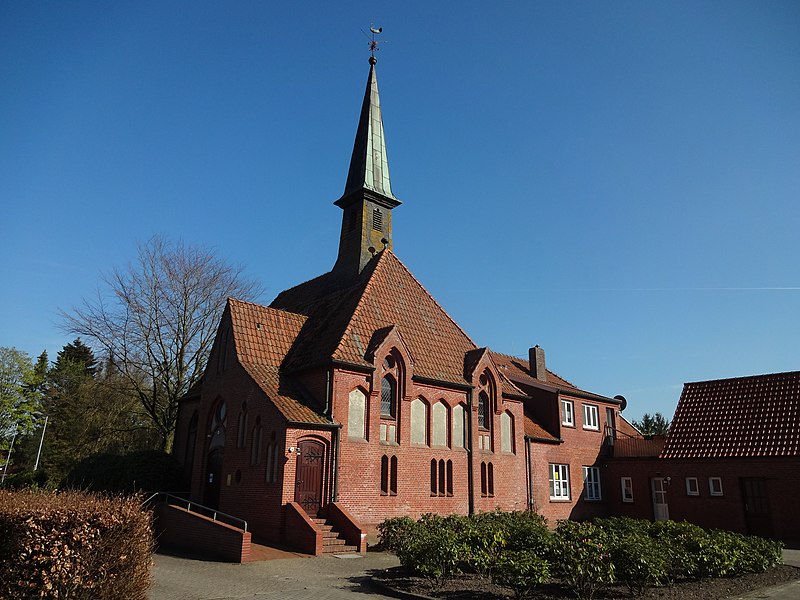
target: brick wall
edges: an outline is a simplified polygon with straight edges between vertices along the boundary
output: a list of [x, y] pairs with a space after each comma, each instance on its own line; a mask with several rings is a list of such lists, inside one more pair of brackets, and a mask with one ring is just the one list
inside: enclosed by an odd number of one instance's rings
[[159, 546], [201, 555], [205, 557], [228, 562], [248, 562], [250, 553], [251, 534], [231, 526], [185, 510], [181, 508], [161, 503], [155, 507], [155, 527], [156, 539]]
[[[543, 515], [552, 526], [559, 519], [581, 520], [607, 514], [607, 510], [609, 487], [612, 483], [601, 465], [605, 426], [607, 425], [606, 407], [616, 408], [615, 405], [581, 399], [562, 394], [558, 400], [558, 421], [562, 443], [555, 444], [531, 442], [530, 448], [531, 456], [531, 477], [533, 509]], [[550, 499], [549, 464], [566, 464], [569, 468], [569, 484], [570, 496], [568, 501]], [[601, 501], [589, 501], [585, 499], [582, 466], [595, 466], [600, 467]], [[583, 428], [583, 404], [592, 404], [598, 406], [598, 430], [592, 430]], [[574, 408], [574, 426], [561, 425], [561, 399], [572, 400]]]
[[[797, 519], [797, 499], [800, 495], [800, 457], [769, 457], [767, 458], [674, 460], [670, 459], [613, 459], [608, 461], [605, 470], [609, 486], [609, 511], [613, 514], [652, 519], [654, 514], [650, 484], [652, 477], [670, 477], [667, 493], [669, 516], [672, 520], [686, 520], [705, 527], [726, 529], [746, 533], [748, 529], [741, 486], [741, 478], [764, 478], [770, 511], [769, 525], [775, 537], [789, 541], [800, 541], [800, 523]], [[622, 503], [620, 477], [632, 477], [634, 499], [632, 503]], [[708, 477], [721, 477], [723, 496], [711, 496], [709, 489]], [[699, 496], [687, 495], [685, 481], [687, 477], [697, 477]]]

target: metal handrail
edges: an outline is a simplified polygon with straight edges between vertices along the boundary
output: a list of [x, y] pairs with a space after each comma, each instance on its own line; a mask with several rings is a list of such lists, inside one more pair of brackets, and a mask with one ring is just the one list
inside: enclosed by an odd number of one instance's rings
[[[166, 492], [156, 492], [142, 502], [143, 505], [147, 505], [155, 498], [163, 495], [165, 504], [179, 506], [184, 504], [187, 511], [206, 516], [197, 508], [209, 512], [213, 521], [217, 521], [219, 517], [223, 517], [237, 523], [241, 524], [244, 532], [248, 532], [248, 526], [247, 521], [226, 513], [174, 495]], [[171, 503], [170, 499], [178, 501]], [[233, 525], [232, 522], [227, 524]]]

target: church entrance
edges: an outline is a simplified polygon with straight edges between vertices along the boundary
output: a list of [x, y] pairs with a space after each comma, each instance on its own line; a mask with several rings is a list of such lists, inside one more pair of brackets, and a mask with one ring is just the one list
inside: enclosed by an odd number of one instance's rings
[[322, 501], [322, 487], [325, 452], [324, 444], [314, 440], [304, 440], [299, 443], [296, 462], [295, 502], [299, 503], [310, 517], [317, 517]]
[[209, 434], [210, 440], [206, 463], [206, 477], [204, 483], [203, 504], [209, 508], [218, 509], [219, 504], [223, 466], [227, 415], [225, 402], [220, 400], [217, 404], [210, 420]]
[[207, 471], [204, 494], [203, 504], [209, 508], [218, 509], [219, 505], [223, 460], [224, 456], [222, 448], [216, 448], [209, 453], [207, 461]]

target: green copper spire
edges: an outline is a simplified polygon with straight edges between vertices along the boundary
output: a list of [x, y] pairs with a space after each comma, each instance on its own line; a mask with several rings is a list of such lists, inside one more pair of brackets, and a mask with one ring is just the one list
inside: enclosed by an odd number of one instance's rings
[[334, 204], [344, 209], [338, 256], [333, 271], [345, 275], [358, 274], [382, 250], [392, 248], [392, 209], [402, 203], [392, 194], [375, 67], [374, 47], [370, 59], [370, 68], [344, 193]]
[[373, 55], [369, 61], [371, 65], [368, 78], [347, 179], [343, 195], [335, 204], [342, 206], [349, 203], [350, 197], [362, 191], [371, 192], [382, 197], [389, 209], [401, 203], [393, 194], [391, 188], [387, 155], [375, 67], [377, 61]]

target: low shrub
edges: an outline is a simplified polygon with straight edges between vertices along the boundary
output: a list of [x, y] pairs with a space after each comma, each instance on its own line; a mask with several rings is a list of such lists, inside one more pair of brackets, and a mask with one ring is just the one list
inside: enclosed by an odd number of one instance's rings
[[431, 580], [437, 585], [441, 585], [445, 580], [458, 572], [458, 566], [464, 559], [466, 548], [463, 535], [458, 535], [456, 526], [460, 524], [461, 517], [443, 517], [427, 513], [421, 517], [410, 531], [406, 541], [398, 549], [397, 554], [402, 566]]
[[601, 527], [589, 522], [582, 523], [564, 520], [559, 522], [555, 532], [551, 554], [551, 561], [556, 575], [582, 600], [591, 600], [602, 589], [615, 581], [615, 569], [609, 551], [609, 537]]
[[49, 493], [0, 491], [0, 572], [4, 573], [0, 581], [0, 598], [68, 598], [102, 600], [120, 599], [145, 600], [150, 582], [150, 568], [153, 540], [149, 513], [143, 511], [138, 499], [107, 498], [76, 492]]
[[497, 582], [512, 589], [517, 598], [526, 598], [536, 586], [547, 581], [550, 576], [550, 567], [549, 562], [534, 551], [528, 550], [508, 550], [501, 553], [495, 565], [495, 578]]
[[667, 579], [667, 564], [664, 549], [643, 530], [632, 529], [627, 533], [619, 533], [609, 536], [609, 550], [614, 569], [616, 579], [625, 583], [633, 595], [642, 595], [647, 587], [662, 585]]
[[35, 470], [23, 471], [7, 476], [3, 486], [10, 490], [33, 489], [48, 489], [55, 486], [50, 482], [47, 472], [42, 469]]
[[414, 520], [409, 517], [397, 517], [384, 520], [384, 521], [378, 525], [379, 541], [382, 548], [391, 552], [396, 553], [409, 542], [409, 536], [415, 525]]

